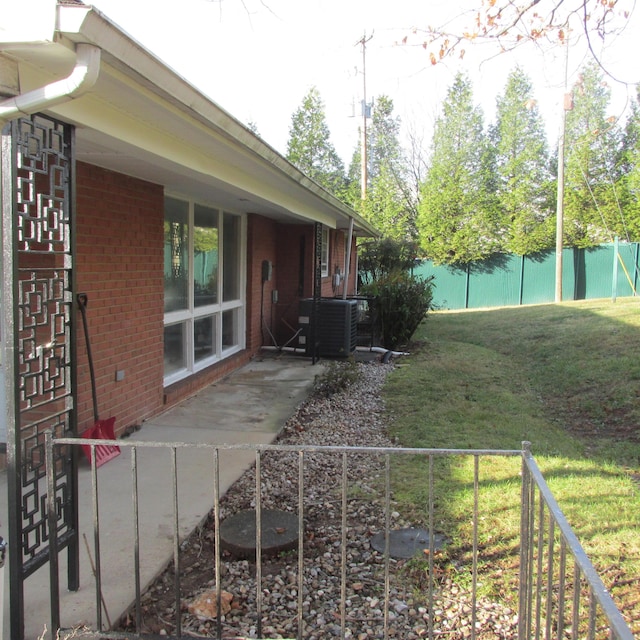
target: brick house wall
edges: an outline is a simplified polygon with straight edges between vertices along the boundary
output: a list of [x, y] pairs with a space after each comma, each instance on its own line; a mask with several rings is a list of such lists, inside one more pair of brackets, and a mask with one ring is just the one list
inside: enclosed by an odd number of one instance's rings
[[[84, 163], [77, 163], [76, 273], [78, 291], [87, 294], [89, 302], [87, 311], [100, 418], [116, 416], [116, 430], [118, 434], [190, 396], [246, 363], [261, 347], [260, 319], [261, 261], [266, 258], [275, 262], [275, 223], [259, 216], [250, 216], [248, 227], [247, 268], [247, 349], [175, 384], [163, 389], [164, 278], [163, 274], [164, 212], [164, 187]], [[79, 311], [77, 315], [78, 337], [78, 427], [81, 432], [94, 423], [88, 361]], [[276, 282], [265, 283], [266, 312], [270, 313], [271, 290]], [[116, 382], [116, 371], [125, 371], [124, 381]]]
[[[310, 224], [284, 224], [252, 213], [247, 218], [246, 311], [246, 349], [184, 380], [163, 389], [164, 278], [163, 273], [164, 213], [164, 187], [84, 163], [77, 163], [76, 258], [77, 290], [88, 295], [87, 311], [98, 398], [99, 418], [116, 417], [116, 430], [118, 434], [190, 396], [248, 362], [264, 345], [281, 344], [292, 338], [298, 326], [299, 299], [313, 296], [314, 225]], [[80, 433], [94, 423], [88, 362], [80, 315], [77, 311], [78, 409], [78, 426]], [[342, 286], [334, 288], [331, 276], [337, 266], [343, 269], [346, 232], [331, 230], [330, 235], [330, 275], [322, 279], [322, 296], [342, 295]], [[271, 280], [262, 281], [262, 261], [269, 261], [272, 266]], [[350, 281], [353, 291], [355, 258], [354, 250]], [[116, 381], [116, 371], [124, 371], [124, 380]]]
[[[247, 288], [246, 292], [247, 320], [246, 346], [252, 355], [256, 353], [263, 344], [272, 344], [264, 325], [271, 331], [274, 305], [272, 297], [282, 270], [277, 258], [277, 252], [276, 248], [281, 241], [279, 234], [279, 225], [272, 220], [256, 214], [248, 216], [247, 235]], [[262, 263], [266, 260], [272, 263], [272, 275], [271, 280], [262, 282]]]
[[[276, 336], [280, 345], [290, 340], [298, 328], [299, 306], [300, 299], [312, 297], [314, 284], [314, 225], [290, 225], [278, 224], [277, 273], [278, 302], [274, 311]], [[329, 230], [329, 275], [321, 279], [321, 297], [342, 297], [344, 282], [338, 287], [334, 286], [332, 277], [337, 267], [344, 273], [344, 258], [347, 233], [341, 230]], [[355, 271], [356, 259], [354, 241], [352, 250], [348, 292], [354, 293], [356, 277]]]
[[[77, 163], [76, 258], [77, 290], [88, 295], [87, 318], [96, 378], [99, 416], [105, 418], [116, 415], [116, 429], [119, 434], [128, 426], [135, 425], [160, 410], [163, 404], [163, 218], [164, 201], [163, 187], [83, 163]], [[78, 427], [81, 432], [94, 423], [89, 370], [81, 317], [77, 311], [78, 413]], [[124, 371], [124, 379], [116, 382], [116, 371]]]
[[330, 231], [329, 254], [329, 265], [330, 277], [323, 280], [322, 295], [328, 297], [342, 297], [345, 285], [347, 285], [347, 293], [352, 295], [355, 291], [356, 273], [356, 244], [354, 238], [352, 242], [349, 271], [349, 280], [346, 284], [343, 279], [340, 285], [334, 287], [332, 277], [338, 267], [344, 278], [345, 272], [346, 246], [348, 239], [348, 232], [344, 230]]
[[298, 326], [299, 304], [300, 299], [312, 296], [313, 284], [312, 272], [313, 264], [313, 225], [291, 225], [279, 224], [278, 231], [280, 240], [277, 256], [277, 270], [278, 302], [274, 311], [275, 334], [279, 345], [287, 343], [293, 336]]

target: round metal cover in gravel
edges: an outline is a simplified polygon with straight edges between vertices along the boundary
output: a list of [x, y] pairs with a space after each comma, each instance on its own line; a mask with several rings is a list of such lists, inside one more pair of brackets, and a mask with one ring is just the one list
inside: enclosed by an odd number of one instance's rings
[[[406, 529], [393, 530], [389, 532], [389, 553], [391, 557], [398, 558], [410, 558], [417, 554], [429, 549], [429, 531], [417, 528], [404, 528]], [[377, 551], [381, 553], [385, 553], [385, 531], [375, 534], [371, 539], [371, 546]], [[442, 534], [434, 533], [434, 550], [438, 550], [444, 546], [446, 539]]]
[[[261, 542], [263, 554], [273, 554], [296, 548], [298, 541], [298, 517], [295, 513], [277, 510], [261, 510]], [[245, 510], [237, 513], [225, 519], [220, 526], [220, 537], [221, 547], [239, 557], [255, 557], [256, 551], [256, 512], [252, 510]]]

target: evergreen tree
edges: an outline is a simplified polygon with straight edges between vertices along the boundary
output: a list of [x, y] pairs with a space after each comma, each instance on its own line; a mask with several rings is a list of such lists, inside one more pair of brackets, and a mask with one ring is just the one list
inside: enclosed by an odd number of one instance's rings
[[[378, 228], [384, 236], [399, 240], [415, 238], [416, 203], [411, 194], [406, 177], [406, 164], [399, 139], [400, 119], [393, 115], [393, 101], [387, 96], [381, 96], [375, 101], [372, 117], [372, 122], [367, 134], [367, 170], [368, 176], [367, 195], [365, 201], [360, 203], [359, 208], [363, 216]], [[356, 169], [360, 166], [361, 153], [359, 149], [354, 155], [349, 174], [360, 186], [361, 180], [360, 172]]]
[[[362, 215], [364, 206], [362, 201], [361, 180], [361, 144], [357, 143], [352, 155], [351, 161], [348, 168], [346, 180], [347, 184], [344, 192], [345, 196], [345, 202]], [[359, 130], [359, 139], [362, 134]]]
[[404, 196], [398, 184], [398, 175], [388, 164], [383, 164], [380, 168], [379, 173], [370, 181], [370, 185], [367, 191], [367, 195], [362, 207], [362, 215], [381, 231], [384, 237], [392, 238], [398, 240], [415, 238], [414, 216], [412, 210], [408, 208]]
[[615, 186], [616, 164], [620, 134], [614, 119], [607, 118], [606, 113], [610, 100], [610, 90], [603, 80], [602, 74], [596, 64], [592, 63], [585, 67], [573, 89], [573, 109], [567, 112], [565, 140], [565, 183], [564, 238], [565, 245], [587, 247], [611, 240], [614, 234], [621, 231], [621, 221]]
[[497, 98], [496, 123], [489, 133], [495, 155], [497, 199], [502, 219], [501, 232], [503, 247], [507, 251], [523, 255], [549, 248], [554, 245], [555, 229], [555, 212], [554, 185], [550, 170], [546, 139], [543, 122], [534, 99], [532, 85], [529, 79], [521, 69], [515, 69], [508, 77], [503, 96]]
[[485, 258], [499, 249], [499, 228], [492, 189], [492, 157], [484, 134], [483, 115], [481, 109], [473, 104], [472, 85], [467, 77], [458, 74], [445, 99], [442, 115], [436, 119], [431, 148], [431, 163], [421, 190], [421, 198], [418, 214], [418, 229], [420, 236], [420, 243], [427, 255], [436, 263], [457, 264]]
[[401, 163], [402, 153], [399, 140], [400, 124], [400, 118], [393, 115], [393, 100], [383, 94], [374, 101], [371, 126], [368, 130], [368, 172], [370, 180], [378, 176], [385, 166], [397, 167]]
[[640, 86], [638, 86], [636, 98], [632, 104], [630, 113], [627, 120], [622, 140], [622, 145], [617, 168], [619, 178], [617, 182], [622, 222], [624, 228], [621, 237], [629, 241], [640, 241], [640, 103]]
[[287, 159], [307, 175], [314, 180], [336, 195], [341, 196], [345, 188], [344, 165], [330, 140], [330, 134], [324, 111], [324, 106], [317, 88], [313, 87], [306, 95], [300, 107], [294, 112], [289, 132], [289, 139], [287, 145]]

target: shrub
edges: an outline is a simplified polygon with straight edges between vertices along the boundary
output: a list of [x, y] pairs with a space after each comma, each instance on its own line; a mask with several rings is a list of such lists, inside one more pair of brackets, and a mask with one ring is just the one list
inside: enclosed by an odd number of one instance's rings
[[314, 390], [317, 395], [323, 397], [329, 397], [347, 388], [356, 382], [359, 376], [359, 370], [358, 365], [353, 357], [340, 361], [331, 361], [322, 373], [316, 376]]
[[425, 317], [431, 306], [433, 295], [433, 277], [423, 280], [402, 272], [395, 272], [378, 281], [364, 287], [362, 293], [374, 297], [382, 342], [382, 346], [392, 350], [408, 343], [416, 329]]
[[383, 279], [396, 272], [411, 273], [418, 259], [416, 243], [409, 241], [402, 241], [389, 238], [384, 238], [379, 240], [366, 242], [360, 245], [358, 263], [360, 280], [362, 285], [367, 285]]
[[413, 276], [412, 271], [417, 259], [417, 244], [407, 241], [400, 241], [386, 238], [376, 242], [370, 242], [362, 245], [359, 263], [361, 287], [360, 292], [364, 295], [374, 298], [378, 326], [377, 331], [385, 348], [394, 349], [407, 343], [430, 308], [433, 297], [433, 277], [423, 280]]

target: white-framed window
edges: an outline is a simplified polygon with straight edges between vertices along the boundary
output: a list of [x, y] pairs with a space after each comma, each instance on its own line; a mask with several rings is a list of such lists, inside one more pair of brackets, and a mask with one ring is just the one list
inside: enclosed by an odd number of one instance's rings
[[322, 231], [322, 236], [320, 252], [321, 262], [321, 276], [326, 278], [329, 274], [329, 228], [323, 226]]
[[184, 378], [244, 348], [244, 318], [245, 314], [244, 273], [244, 243], [246, 224], [244, 217], [210, 206], [177, 197], [166, 196], [165, 200], [164, 243], [164, 381], [167, 385]]

